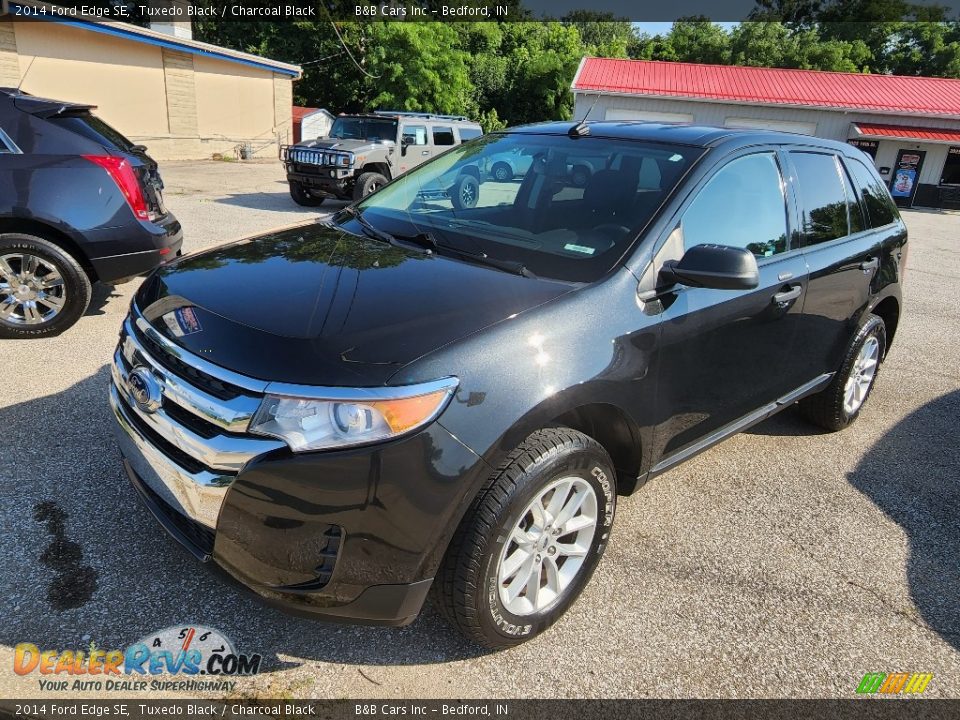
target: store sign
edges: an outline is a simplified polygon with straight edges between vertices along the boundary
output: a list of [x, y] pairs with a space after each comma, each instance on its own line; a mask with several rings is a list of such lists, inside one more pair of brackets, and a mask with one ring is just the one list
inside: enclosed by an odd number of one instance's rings
[[847, 143], [859, 149], [870, 156], [875, 159], [878, 151], [879, 142], [875, 140], [855, 139], [849, 139]]

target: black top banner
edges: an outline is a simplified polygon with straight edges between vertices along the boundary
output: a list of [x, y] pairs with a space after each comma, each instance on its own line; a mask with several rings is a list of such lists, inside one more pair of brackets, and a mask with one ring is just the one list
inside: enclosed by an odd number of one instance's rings
[[668, 3], [655, 0], [363, 0], [61, 0], [54, 2], [3, 0], [3, 5], [11, 16], [19, 20], [92, 19], [132, 22], [138, 24], [211, 20], [227, 22], [346, 21], [539, 21], [577, 16], [581, 19], [668, 22], [695, 17], [721, 22], [739, 22], [752, 20], [804, 22], [807, 9], [814, 9], [820, 18], [833, 7], [847, 22], [862, 15], [865, 22], [960, 19], [960, 0], [816, 0], [806, 3], [789, 0], [674, 0]]

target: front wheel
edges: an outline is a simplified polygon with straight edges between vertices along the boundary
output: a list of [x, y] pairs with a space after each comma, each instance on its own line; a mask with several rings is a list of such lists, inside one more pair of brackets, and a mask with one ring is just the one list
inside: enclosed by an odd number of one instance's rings
[[472, 641], [494, 650], [517, 645], [545, 631], [572, 605], [590, 579], [607, 544], [617, 502], [613, 466], [606, 450], [590, 437], [565, 427], [537, 430], [515, 449], [471, 506], [451, 542], [433, 586], [433, 598], [442, 615]]
[[848, 347], [840, 368], [829, 385], [823, 390], [799, 401], [800, 412], [811, 422], [830, 431], [842, 430], [852, 424], [857, 418], [873, 387], [886, 351], [886, 339], [885, 324], [881, 318], [871, 314], [861, 326]]
[[315, 196], [301, 184], [296, 182], [290, 182], [289, 186], [292, 199], [299, 205], [309, 207], [313, 207], [321, 205], [326, 198], [323, 196]]
[[473, 175], [467, 174], [459, 176], [452, 187], [449, 192], [452, 204], [457, 209], [468, 209], [476, 207], [479, 197], [479, 181]]
[[73, 325], [85, 312], [90, 302], [92, 291], [90, 279], [74, 258], [56, 245], [42, 238], [26, 234], [8, 233], [0, 235], [0, 338], [37, 338], [57, 335]]
[[379, 173], [373, 172], [367, 172], [361, 174], [357, 179], [354, 186], [353, 197], [354, 200], [359, 200], [376, 191], [389, 182], [386, 177]]

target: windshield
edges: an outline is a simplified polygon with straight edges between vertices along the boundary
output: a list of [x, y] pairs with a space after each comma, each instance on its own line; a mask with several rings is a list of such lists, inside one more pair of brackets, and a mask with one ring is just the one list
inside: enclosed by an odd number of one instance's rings
[[349, 117], [339, 117], [334, 121], [329, 134], [330, 138], [345, 139], [388, 140], [395, 141], [397, 132], [397, 119], [377, 119]]
[[366, 220], [378, 228], [399, 237], [428, 233], [441, 245], [468, 253], [519, 263], [538, 276], [589, 283], [609, 271], [629, 247], [703, 149], [677, 145], [606, 138], [504, 133], [488, 135], [459, 146], [406, 174], [357, 205]]
[[134, 145], [131, 141], [98, 117], [88, 112], [80, 112], [78, 113], [64, 114], [48, 118], [51, 122], [68, 127], [81, 135], [102, 145], [108, 149], [115, 149], [124, 152], [131, 152]]

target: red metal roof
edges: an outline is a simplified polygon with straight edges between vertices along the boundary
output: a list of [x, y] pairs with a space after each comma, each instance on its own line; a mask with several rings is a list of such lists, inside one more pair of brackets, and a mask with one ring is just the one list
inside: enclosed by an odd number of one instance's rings
[[928, 128], [912, 126], [902, 126], [878, 124], [855, 123], [854, 127], [860, 135], [872, 137], [886, 137], [960, 143], [960, 130], [956, 130], [940, 128]]
[[293, 105], [292, 108], [292, 117], [294, 121], [300, 120], [306, 115], [310, 113], [314, 112], [320, 108], [297, 106]]
[[688, 63], [613, 59], [586, 57], [571, 85], [574, 90], [768, 104], [956, 117], [960, 117], [960, 80], [951, 79], [715, 65]]

